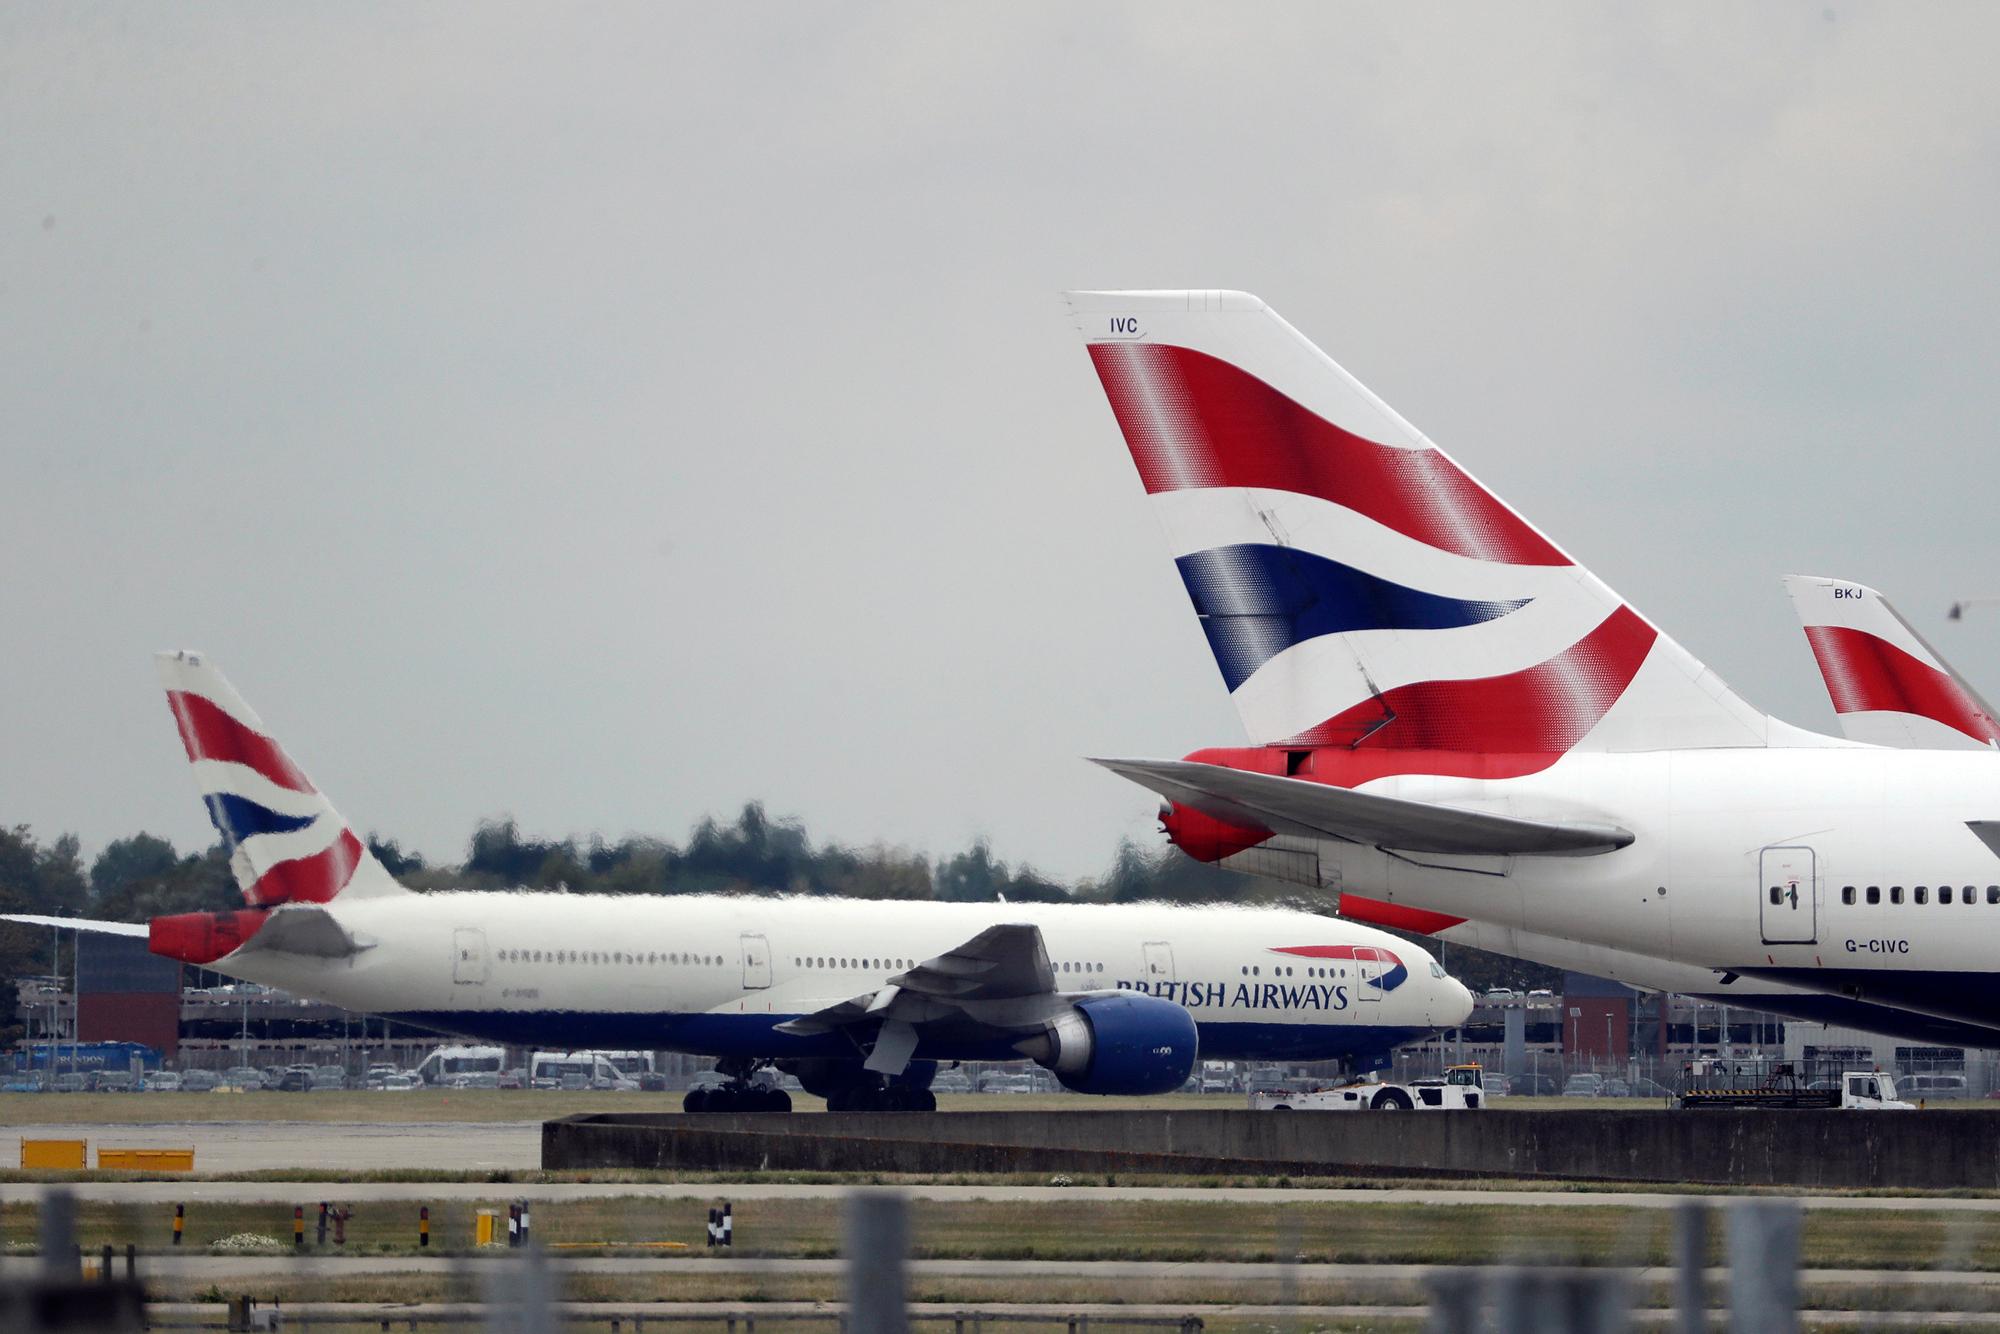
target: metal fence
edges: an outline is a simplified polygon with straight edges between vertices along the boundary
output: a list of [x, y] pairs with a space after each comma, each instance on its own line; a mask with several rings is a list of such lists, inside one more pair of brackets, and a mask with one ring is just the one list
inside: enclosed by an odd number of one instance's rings
[[[563, 1272], [537, 1244], [500, 1252], [484, 1262], [457, 1261], [466, 1293], [478, 1299], [385, 1310], [378, 1306], [300, 1310], [236, 1298], [225, 1312], [149, 1309], [140, 1272], [120, 1274], [108, 1255], [100, 1276], [80, 1272], [72, 1196], [57, 1188], [46, 1193], [40, 1216], [40, 1276], [30, 1284], [0, 1285], [0, 1329], [10, 1334], [120, 1334], [147, 1329], [408, 1331], [472, 1329], [498, 1334], [549, 1334], [580, 1329], [639, 1334], [648, 1329], [703, 1327], [725, 1334], [775, 1334], [780, 1326], [842, 1334], [905, 1334], [914, 1328], [963, 1334], [1037, 1327], [1067, 1334], [1148, 1329], [1167, 1334], [1203, 1334], [1205, 1307], [1218, 1302], [1231, 1307], [1231, 1323], [1278, 1329], [1311, 1329], [1329, 1318], [1300, 1295], [1347, 1263], [1305, 1265], [1299, 1210], [1282, 1206], [1276, 1236], [1258, 1244], [1264, 1287], [1257, 1298], [1193, 1298], [1170, 1312], [1151, 1292], [1147, 1309], [1122, 1312], [1077, 1309], [1095, 1299], [1053, 1299], [988, 1310], [976, 1304], [914, 1306], [909, 1302], [912, 1214], [903, 1194], [879, 1189], [849, 1192], [839, 1219], [844, 1301], [712, 1301], [669, 1310], [631, 1300], [576, 1302], [563, 1297]], [[1421, 1296], [1383, 1295], [1364, 1305], [1383, 1321], [1421, 1322], [1437, 1334], [1605, 1334], [1645, 1323], [1695, 1332], [1725, 1321], [1730, 1330], [1783, 1333], [1801, 1326], [1803, 1272], [1803, 1210], [1794, 1199], [1740, 1198], [1717, 1203], [1696, 1197], [1671, 1207], [1671, 1231], [1653, 1236], [1672, 1251], [1663, 1270], [1627, 1237], [1590, 1253], [1531, 1263], [1403, 1265], [1415, 1273], [1400, 1285], [1422, 1284]], [[1979, 1220], [1963, 1209], [1930, 1260], [1953, 1285], [1979, 1277]], [[1921, 1300], [1920, 1310], [1947, 1306], [1946, 1295], [1913, 1281], [1905, 1294], [1871, 1294], [1877, 1301]], [[1525, 1257], [1534, 1225], [1523, 1217], [1505, 1255]]]

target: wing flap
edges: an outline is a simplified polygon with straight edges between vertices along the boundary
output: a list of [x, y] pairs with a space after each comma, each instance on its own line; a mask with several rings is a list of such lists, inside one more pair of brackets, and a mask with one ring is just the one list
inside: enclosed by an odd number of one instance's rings
[[291, 903], [275, 909], [259, 930], [239, 947], [237, 953], [276, 952], [319, 958], [342, 958], [354, 955], [371, 946], [359, 940], [322, 907], [302, 903]]
[[828, 1005], [777, 1026], [778, 1031], [794, 1035], [810, 1035], [880, 1023], [882, 1033], [896, 1036], [879, 1058], [871, 1053], [871, 1068], [898, 1074], [910, 1057], [903, 1043], [917, 1024], [951, 1019], [1011, 1032], [1040, 1024], [1056, 998], [1055, 977], [1038, 927], [1027, 922], [990, 926], [963, 944], [888, 979], [879, 988]]
[[1635, 841], [1632, 832], [1606, 823], [1537, 821], [1365, 793], [1299, 779], [1252, 773], [1192, 761], [1095, 759], [1098, 764], [1173, 801], [1233, 825], [1266, 829], [1273, 833], [1332, 838], [1403, 852], [1495, 856], [1586, 856], [1612, 852]]

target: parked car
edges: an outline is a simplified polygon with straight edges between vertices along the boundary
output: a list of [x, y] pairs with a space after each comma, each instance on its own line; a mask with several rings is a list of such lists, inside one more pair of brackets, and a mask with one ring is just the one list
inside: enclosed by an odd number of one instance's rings
[[375, 1087], [376, 1091], [385, 1092], [408, 1092], [418, 1090], [422, 1084], [415, 1076], [402, 1073], [393, 1073], [381, 1077], [380, 1081]]
[[198, 1069], [180, 1072], [180, 1090], [188, 1092], [211, 1092], [220, 1085], [220, 1079], [215, 1071]]
[[314, 1086], [313, 1068], [303, 1065], [296, 1065], [285, 1070], [273, 1087], [280, 1092], [302, 1092], [311, 1091]]
[[1552, 1076], [1531, 1072], [1507, 1076], [1510, 1082], [1510, 1091], [1513, 1096], [1554, 1096], [1558, 1090]]
[[1483, 1000], [1488, 1004], [1498, 1004], [1503, 1005], [1510, 1004], [1519, 999], [1520, 993], [1510, 987], [1491, 987], [1484, 993]]
[[1603, 1076], [1588, 1072], [1578, 1072], [1567, 1077], [1562, 1089], [1562, 1096], [1571, 1097], [1595, 1097], [1604, 1096], [1605, 1082]]
[[313, 1089], [340, 1090], [346, 1088], [347, 1082], [344, 1068], [334, 1065], [324, 1065], [313, 1068]]
[[1626, 1097], [1631, 1095], [1631, 1089], [1627, 1081], [1621, 1078], [1612, 1077], [1604, 1080], [1600, 1092], [1600, 1096], [1609, 1097]]
[[138, 1080], [130, 1070], [104, 1070], [95, 1073], [91, 1080], [92, 1091], [109, 1093], [138, 1091]]
[[[496, 1077], [495, 1087], [502, 1089], [524, 1089], [527, 1085], [526, 1071], [518, 1068], [501, 1072]], [[659, 1080], [657, 1087], [663, 1091], [666, 1087], [664, 1077], [652, 1076]]]
[[253, 1092], [265, 1086], [265, 1073], [254, 1067], [240, 1066], [231, 1068], [221, 1073], [221, 1085]]
[[179, 1091], [182, 1086], [182, 1078], [179, 1072], [168, 1070], [158, 1070], [146, 1075], [141, 1084], [144, 1091], [150, 1092], [167, 1091]]
[[1512, 1091], [1512, 1081], [1508, 1075], [1501, 1073], [1482, 1073], [1482, 1086], [1488, 1097], [1508, 1096]]
[[971, 1082], [963, 1072], [954, 1070], [940, 1071], [934, 1078], [930, 1086], [933, 1093], [966, 1093], [971, 1091]]
[[47, 1082], [41, 1072], [25, 1071], [10, 1075], [4, 1083], [0, 1083], [0, 1092], [16, 1093], [44, 1092]]

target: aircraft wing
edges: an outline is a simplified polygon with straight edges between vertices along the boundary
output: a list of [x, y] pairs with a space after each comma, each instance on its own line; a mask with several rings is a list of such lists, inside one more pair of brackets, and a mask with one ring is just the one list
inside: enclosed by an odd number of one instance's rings
[[1271, 833], [1334, 838], [1390, 850], [1433, 854], [1580, 856], [1603, 854], [1632, 844], [1635, 835], [1619, 826], [1581, 822], [1537, 821], [1365, 793], [1299, 779], [1252, 773], [1191, 761], [1096, 759], [1097, 763], [1173, 801], [1235, 826], [1268, 829]]
[[865, 1067], [890, 1075], [901, 1073], [915, 1048], [917, 1024], [945, 1021], [989, 1028], [999, 1033], [1033, 1032], [1070, 1002], [1059, 996], [1039, 927], [1025, 923], [991, 925], [965, 943], [888, 979], [882, 987], [821, 1008], [777, 1026], [779, 1032], [809, 1036], [853, 1028], [858, 1042], [866, 1039], [867, 1029], [879, 1024]]
[[0, 921], [32, 926], [47, 927], [142, 938], [149, 936], [149, 926], [145, 923], [132, 923], [27, 914], [0, 914]]

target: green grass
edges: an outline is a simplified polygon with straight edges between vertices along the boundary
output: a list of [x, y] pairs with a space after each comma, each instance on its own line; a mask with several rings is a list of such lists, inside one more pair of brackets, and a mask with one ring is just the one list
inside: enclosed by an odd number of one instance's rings
[[[988, 1259], [1266, 1261], [1291, 1252], [1307, 1262], [1477, 1264], [1523, 1261], [1604, 1265], [1664, 1265], [1671, 1259], [1669, 1211], [1602, 1206], [1525, 1211], [1517, 1206], [1316, 1202], [1303, 1194], [1296, 1203], [1263, 1204], [1213, 1200], [1113, 1201], [1080, 1196], [1054, 1201], [912, 1201], [912, 1253], [918, 1257]], [[1820, 1210], [1805, 1216], [1804, 1259], [1807, 1267], [1922, 1268], [2000, 1269], [2000, 1217], [1986, 1215]], [[534, 1206], [535, 1235], [545, 1243], [687, 1242], [691, 1254], [703, 1253], [707, 1205], [700, 1201], [639, 1198], [544, 1202]], [[744, 1200], [734, 1207], [736, 1257], [829, 1257], [839, 1255], [842, 1201], [830, 1199]], [[80, 1203], [77, 1235], [86, 1253], [131, 1242], [147, 1252], [171, 1249], [170, 1207]], [[259, 1205], [190, 1203], [182, 1251], [200, 1254], [219, 1238], [249, 1231], [290, 1243], [292, 1208], [288, 1201]], [[417, 1253], [417, 1203], [358, 1204], [348, 1225], [348, 1256]], [[441, 1201], [431, 1207], [433, 1253], [470, 1250], [475, 1202]], [[35, 1206], [12, 1202], [0, 1208], [0, 1236], [17, 1247], [35, 1236]], [[299, 1198], [306, 1207], [309, 1243], [320, 1192]], [[1720, 1228], [1715, 1228], [1714, 1259], [1720, 1263]], [[488, 1205], [505, 1211], [503, 1191]]]

